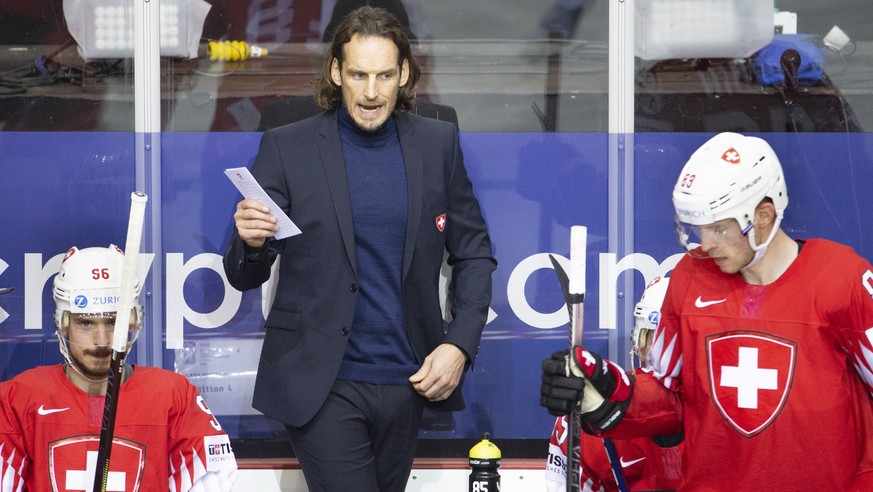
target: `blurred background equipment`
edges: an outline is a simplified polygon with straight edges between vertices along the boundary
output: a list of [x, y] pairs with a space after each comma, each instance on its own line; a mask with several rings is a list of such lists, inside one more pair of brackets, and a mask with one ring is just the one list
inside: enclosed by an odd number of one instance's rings
[[774, 33], [774, 0], [650, 0], [635, 3], [635, 56], [648, 60], [695, 58], [722, 58], [747, 57], [772, 41]]
[[[70, 33], [76, 41], [80, 55], [86, 60], [106, 58], [126, 58], [133, 57], [134, 43], [134, 33], [133, 6], [131, 2], [120, 0], [63, 0], [64, 14]], [[197, 58], [199, 44], [205, 20], [211, 5], [202, 0], [162, 0], [160, 7], [160, 52], [162, 56], [189, 58]]]
[[850, 37], [838, 26], [834, 25], [827, 34], [823, 37], [823, 44], [828, 48], [837, 53], [840, 53], [851, 41]]

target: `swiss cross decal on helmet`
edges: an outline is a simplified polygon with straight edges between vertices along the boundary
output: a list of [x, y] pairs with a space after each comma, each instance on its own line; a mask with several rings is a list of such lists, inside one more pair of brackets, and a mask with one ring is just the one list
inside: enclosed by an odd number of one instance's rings
[[723, 153], [721, 159], [729, 163], [734, 164], [740, 164], [740, 156], [738, 152], [732, 147]]

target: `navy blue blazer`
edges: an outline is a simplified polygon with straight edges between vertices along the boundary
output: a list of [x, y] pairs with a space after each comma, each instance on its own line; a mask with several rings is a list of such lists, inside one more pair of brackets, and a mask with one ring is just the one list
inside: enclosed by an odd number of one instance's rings
[[[338, 372], [352, 324], [358, 292], [352, 213], [336, 113], [329, 112], [264, 132], [251, 172], [271, 197], [301, 229], [302, 234], [281, 240], [269, 240], [264, 254], [255, 260], [247, 257], [244, 243], [235, 231], [224, 257], [224, 267], [229, 283], [239, 290], [255, 289], [269, 278], [273, 261], [281, 254], [275, 299], [266, 320], [265, 335], [254, 392], [253, 406], [264, 414], [291, 426], [302, 426], [311, 419], [324, 402]], [[491, 275], [497, 266], [486, 225], [465, 168], [455, 125], [406, 113], [395, 116], [407, 176], [408, 214], [402, 273], [402, 296], [408, 336], [419, 364], [440, 343], [449, 342], [461, 348], [472, 362], [476, 357], [491, 298]], [[439, 275], [445, 252], [452, 269], [450, 299], [453, 320], [446, 325], [439, 306]], [[439, 407], [448, 410], [461, 410], [464, 405], [459, 386]], [[444, 228], [437, 223], [445, 213]]]

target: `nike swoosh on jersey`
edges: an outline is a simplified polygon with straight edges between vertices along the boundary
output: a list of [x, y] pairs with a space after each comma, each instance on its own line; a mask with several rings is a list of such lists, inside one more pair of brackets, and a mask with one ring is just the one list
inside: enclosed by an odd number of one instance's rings
[[624, 459], [620, 457], [620, 464], [622, 468], [625, 468], [630, 466], [638, 462], [642, 461], [646, 459], [646, 457], [642, 457], [637, 459], [629, 461], [624, 461]]
[[698, 308], [704, 308], [713, 305], [721, 303], [726, 301], [726, 299], [722, 299], [709, 301], [703, 301], [700, 295], [695, 301], [695, 306]]
[[58, 408], [48, 409], [44, 408], [44, 404], [43, 406], [42, 404], [38, 410], [38, 414], [41, 415], [47, 415], [68, 410], [69, 410], [69, 407], [65, 408]]

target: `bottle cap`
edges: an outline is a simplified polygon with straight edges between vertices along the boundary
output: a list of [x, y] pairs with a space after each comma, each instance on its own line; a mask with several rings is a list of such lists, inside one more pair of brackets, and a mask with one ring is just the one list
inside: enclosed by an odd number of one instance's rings
[[501, 458], [501, 451], [496, 445], [489, 440], [490, 436], [489, 433], [484, 433], [481, 441], [471, 448], [469, 455], [469, 459], [492, 460]]

